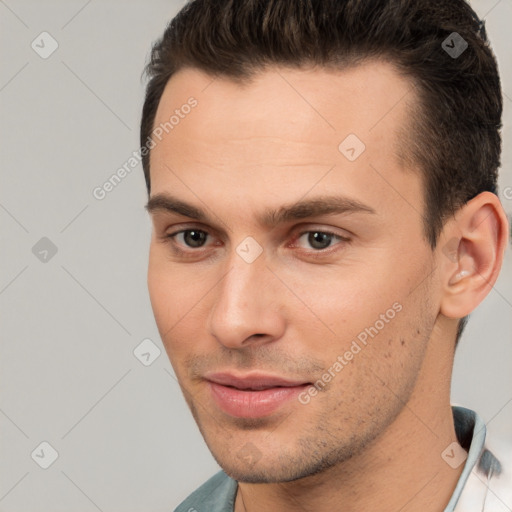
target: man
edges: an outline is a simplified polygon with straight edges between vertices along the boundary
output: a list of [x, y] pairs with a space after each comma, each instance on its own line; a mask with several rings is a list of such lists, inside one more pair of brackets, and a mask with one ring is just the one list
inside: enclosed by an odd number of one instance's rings
[[501, 461], [484, 447], [485, 425], [475, 412], [450, 405], [450, 381], [455, 348], [467, 317], [485, 297], [497, 279], [507, 241], [508, 223], [495, 191], [500, 158], [502, 100], [496, 62], [488, 45], [483, 24], [464, 1], [390, 0], [375, 2], [351, 0], [196, 0], [185, 5], [152, 50], [141, 128], [142, 154], [153, 226], [148, 277], [150, 297], [158, 328], [186, 400], [210, 451], [223, 470], [192, 494], [176, 511], [424, 511], [481, 510], [489, 506], [488, 485], [500, 481]]

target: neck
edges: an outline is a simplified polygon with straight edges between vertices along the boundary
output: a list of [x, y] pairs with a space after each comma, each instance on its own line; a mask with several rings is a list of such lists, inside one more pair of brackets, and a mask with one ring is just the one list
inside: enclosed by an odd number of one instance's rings
[[450, 403], [450, 383], [453, 354], [446, 355], [446, 338], [443, 343], [433, 340], [429, 348], [419, 377], [410, 399], [396, 419], [386, 430], [360, 453], [348, 460], [319, 474], [291, 482], [272, 484], [255, 484], [239, 483], [235, 506], [235, 512], [259, 512], [271, 510], [277, 512], [302, 512], [311, 510], [317, 512], [337, 510], [348, 512], [376, 509], [385, 512], [411, 512], [419, 510], [426, 512], [437, 512], [444, 509], [452, 494], [463, 468], [463, 464], [454, 469], [441, 457], [442, 452], [453, 442], [457, 442]]

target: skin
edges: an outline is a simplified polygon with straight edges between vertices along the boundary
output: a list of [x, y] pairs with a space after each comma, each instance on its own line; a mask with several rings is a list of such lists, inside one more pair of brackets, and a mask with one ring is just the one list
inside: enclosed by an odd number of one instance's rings
[[[447, 221], [433, 252], [424, 235], [421, 215], [424, 210], [421, 174], [417, 168], [403, 168], [394, 150], [403, 140], [396, 135], [408, 122], [407, 106], [416, 100], [410, 83], [385, 62], [370, 62], [346, 70], [267, 68], [252, 83], [243, 85], [193, 69], [182, 69], [168, 82], [158, 109], [155, 126], [163, 122], [192, 95], [199, 103], [151, 152], [151, 197], [166, 193], [206, 211], [210, 220], [199, 221], [161, 209], [150, 209], [153, 224], [148, 275], [150, 297], [158, 328], [185, 398], [211, 452], [222, 468], [239, 482], [235, 511], [317, 511], [377, 509], [383, 511], [441, 511], [449, 500], [464, 465], [452, 469], [440, 455], [456, 439], [449, 397], [457, 320], [472, 311], [483, 300], [498, 276], [506, 243], [507, 219], [495, 194], [479, 194]], [[208, 371], [228, 371], [239, 375], [258, 371], [314, 383], [350, 348], [353, 340], [397, 303], [402, 309], [305, 405], [294, 399], [269, 416], [250, 420], [230, 417], [215, 405], [203, 376]], [[295, 201], [335, 194], [358, 201], [375, 210], [295, 219], [269, 228], [256, 220], [267, 208], [278, 209]], [[350, 132], [365, 143], [366, 150], [352, 163], [337, 148]], [[255, 239], [264, 251], [253, 263], [246, 263], [235, 250], [248, 235]], [[322, 254], [307, 233], [331, 231], [349, 241], [334, 237]], [[195, 246], [189, 236], [165, 236], [186, 229], [207, 232], [203, 246]], [[456, 251], [447, 258], [447, 242]], [[243, 457], [248, 445], [254, 458]]]

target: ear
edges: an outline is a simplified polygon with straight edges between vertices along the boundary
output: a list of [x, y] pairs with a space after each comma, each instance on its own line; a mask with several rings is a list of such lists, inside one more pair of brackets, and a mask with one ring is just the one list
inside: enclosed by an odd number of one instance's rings
[[463, 206], [456, 214], [454, 218], [447, 221], [439, 238], [437, 260], [439, 264], [441, 293], [440, 313], [450, 318], [462, 318], [474, 310], [482, 301], [495, 283], [501, 268], [509, 234], [508, 219], [497, 196], [490, 192], [482, 192]]

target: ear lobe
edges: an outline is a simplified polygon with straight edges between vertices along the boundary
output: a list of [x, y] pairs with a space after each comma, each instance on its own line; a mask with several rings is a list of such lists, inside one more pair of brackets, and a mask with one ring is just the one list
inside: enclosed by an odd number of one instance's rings
[[497, 196], [489, 192], [483, 192], [470, 201], [459, 210], [454, 219], [446, 224], [440, 241], [441, 277], [442, 295], [440, 312], [450, 318], [462, 318], [472, 312], [485, 297], [495, 283], [501, 268], [508, 235], [508, 221]]

